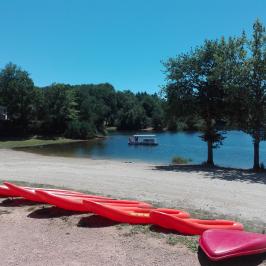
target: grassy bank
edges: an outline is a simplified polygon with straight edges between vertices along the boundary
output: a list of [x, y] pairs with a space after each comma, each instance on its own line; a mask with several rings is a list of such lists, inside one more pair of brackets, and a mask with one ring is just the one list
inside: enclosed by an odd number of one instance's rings
[[35, 146], [42, 145], [60, 144], [76, 142], [80, 142], [82, 140], [77, 140], [69, 139], [61, 137], [50, 138], [46, 138], [32, 137], [33, 138], [17, 139], [0, 139], [0, 149], [7, 149], [18, 148]]

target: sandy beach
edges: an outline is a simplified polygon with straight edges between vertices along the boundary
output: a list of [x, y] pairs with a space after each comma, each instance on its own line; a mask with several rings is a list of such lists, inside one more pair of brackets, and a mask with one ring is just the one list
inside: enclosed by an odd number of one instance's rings
[[182, 167], [169, 171], [169, 169], [159, 168], [153, 165], [141, 163], [130, 163], [121, 161], [105, 160], [97, 160], [77, 158], [53, 157], [11, 150], [0, 150], [0, 180], [12, 180], [23, 181], [46, 184], [84, 190], [104, 195], [109, 195], [116, 198], [130, 198], [152, 202], [167, 207], [177, 207], [185, 209], [194, 209], [212, 212], [224, 215], [228, 215], [258, 222], [266, 222], [266, 174], [256, 174], [239, 170], [216, 170], [207, 171], [200, 168]]

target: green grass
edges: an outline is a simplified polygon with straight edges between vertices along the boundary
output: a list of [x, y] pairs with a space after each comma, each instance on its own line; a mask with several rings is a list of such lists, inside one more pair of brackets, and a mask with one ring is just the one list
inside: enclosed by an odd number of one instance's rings
[[42, 145], [61, 144], [74, 142], [78, 142], [81, 140], [74, 140], [61, 137], [53, 138], [49, 139], [45, 139], [33, 137], [32, 138], [24, 139], [16, 139], [0, 140], [0, 149], [5, 149], [20, 148], [36, 146]]
[[167, 243], [170, 245], [175, 245], [180, 244], [185, 246], [190, 250], [193, 252], [197, 252], [198, 250], [198, 236], [187, 236], [171, 234], [167, 237], [166, 243]]
[[173, 164], [186, 164], [192, 161], [192, 159], [188, 158], [189, 159], [185, 158], [179, 156], [177, 156], [173, 158], [172, 161]]
[[168, 230], [164, 229], [162, 231], [154, 230], [154, 226], [150, 225], [135, 225], [123, 224], [119, 224], [117, 225], [116, 226], [117, 230], [121, 231], [121, 235], [127, 237], [132, 237], [138, 234], [143, 234], [159, 239], [164, 239], [166, 243], [173, 246], [178, 244], [186, 247], [193, 252], [197, 252], [198, 248], [198, 236], [188, 236], [180, 235]]

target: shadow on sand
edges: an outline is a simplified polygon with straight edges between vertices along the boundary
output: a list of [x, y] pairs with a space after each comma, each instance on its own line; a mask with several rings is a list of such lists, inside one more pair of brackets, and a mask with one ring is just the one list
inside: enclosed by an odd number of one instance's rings
[[55, 207], [43, 207], [43, 208], [36, 210], [30, 213], [27, 217], [38, 219], [45, 219], [63, 217], [70, 216], [80, 214], [76, 212], [69, 211]]
[[200, 265], [205, 266], [256, 266], [261, 264], [265, 259], [266, 261], [266, 253], [256, 255], [244, 256], [234, 258], [221, 261], [214, 262], [209, 260], [207, 256], [205, 254], [199, 246], [198, 253], [198, 257], [200, 264]]
[[203, 173], [206, 178], [216, 179], [220, 179], [230, 181], [237, 181], [266, 184], [266, 172], [255, 172], [251, 170], [247, 169], [236, 169], [232, 168], [214, 167], [208, 167], [200, 165], [166, 165], [164, 166], [156, 166], [152, 169], [155, 170], [168, 171], [183, 172], [199, 172]]
[[17, 198], [11, 199], [12, 198], [8, 198], [4, 200], [0, 203], [0, 207], [15, 207], [32, 206], [41, 205], [41, 203], [39, 203], [31, 201], [21, 198]]
[[172, 234], [179, 236], [181, 235], [182, 236], [186, 236], [185, 234], [181, 234], [176, 231], [168, 229], [155, 225], [150, 225], [149, 228], [150, 231], [153, 232], [158, 233], [162, 233], [167, 235]]
[[96, 228], [106, 227], [113, 226], [119, 224], [119, 223], [105, 218], [97, 215], [93, 215], [86, 217], [82, 217], [80, 220], [77, 225], [79, 227]]

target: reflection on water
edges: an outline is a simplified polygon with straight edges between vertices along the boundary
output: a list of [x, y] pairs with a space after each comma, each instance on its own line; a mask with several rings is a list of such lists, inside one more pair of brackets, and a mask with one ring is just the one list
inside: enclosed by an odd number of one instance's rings
[[[185, 132], [173, 133], [166, 132], [157, 134], [159, 146], [129, 146], [127, 143], [130, 133], [112, 133], [105, 139], [92, 140], [85, 142], [41, 146], [19, 149], [22, 150], [47, 155], [74, 157], [85, 157], [99, 159], [121, 159], [125, 161], [141, 161], [157, 163], [170, 163], [173, 156], [180, 156], [193, 159], [193, 163], [200, 163], [206, 160], [207, 152], [206, 145], [199, 137], [200, 133], [183, 133]], [[220, 149], [214, 150], [214, 157], [215, 163], [223, 166], [227, 166], [245, 168], [252, 168], [253, 148], [251, 137], [239, 131], [232, 131], [227, 133], [227, 137]], [[261, 161], [266, 163], [266, 142], [261, 142]]]

